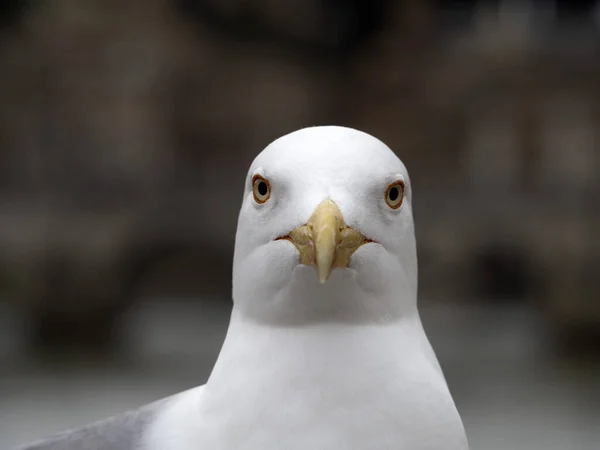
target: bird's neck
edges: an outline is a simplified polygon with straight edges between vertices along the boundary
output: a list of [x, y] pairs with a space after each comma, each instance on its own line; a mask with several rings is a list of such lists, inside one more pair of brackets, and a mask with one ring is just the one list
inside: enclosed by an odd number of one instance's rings
[[242, 449], [316, 448], [389, 449], [401, 447], [428, 450], [444, 448], [464, 449], [464, 433], [443, 376], [421, 328], [417, 315], [383, 325], [370, 324], [324, 323], [307, 326], [277, 327], [254, 323], [234, 309], [227, 336], [220, 355], [208, 382], [182, 407], [175, 423], [187, 422], [192, 430], [189, 448]]
[[308, 388], [321, 385], [335, 386], [341, 380], [350, 378], [355, 389], [362, 382], [371, 385], [376, 378], [399, 376], [398, 370], [412, 370], [410, 366], [415, 364], [428, 366], [434, 371], [440, 371], [437, 362], [421, 326], [418, 314], [409, 315], [392, 323], [372, 324], [324, 323], [303, 326], [285, 327], [276, 327], [258, 324], [248, 320], [234, 308], [227, 336], [215, 367], [207, 384], [208, 389], [231, 389], [232, 384], [277, 386], [281, 389], [293, 386]]

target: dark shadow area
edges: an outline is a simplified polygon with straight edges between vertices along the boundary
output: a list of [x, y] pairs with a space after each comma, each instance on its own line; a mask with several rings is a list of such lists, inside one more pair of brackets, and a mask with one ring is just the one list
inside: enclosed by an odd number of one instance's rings
[[527, 256], [520, 249], [500, 244], [493, 244], [479, 250], [475, 255], [473, 272], [474, 298], [488, 298], [494, 301], [507, 301], [520, 302], [524, 299], [530, 298], [536, 291], [536, 281]]
[[9, 27], [18, 27], [22, 19], [29, 10], [37, 4], [41, 0], [2, 0], [0, 3], [0, 38], [2, 32]]
[[245, 8], [237, 9], [233, 12], [221, 7], [218, 2], [199, 0], [172, 0], [174, 8], [187, 19], [204, 27], [208, 27], [222, 36], [233, 41], [271, 44], [311, 59], [342, 60], [351, 56], [370, 42], [385, 28], [390, 10], [390, 0], [308, 0], [304, 2], [295, 2], [295, 6], [306, 16], [306, 11], [312, 12], [307, 19], [295, 21], [293, 16], [286, 16], [291, 23], [279, 22], [268, 12], [261, 9], [260, 2], [249, 2]]

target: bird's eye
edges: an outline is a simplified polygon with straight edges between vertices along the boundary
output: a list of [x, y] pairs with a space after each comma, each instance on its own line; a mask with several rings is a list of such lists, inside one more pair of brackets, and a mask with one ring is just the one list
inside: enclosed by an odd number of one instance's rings
[[266, 202], [270, 197], [271, 192], [271, 188], [270, 184], [268, 180], [259, 175], [255, 175], [252, 180], [253, 192], [254, 199], [257, 203], [261, 204]]
[[385, 200], [388, 206], [393, 209], [398, 209], [402, 205], [404, 196], [404, 190], [405, 186], [403, 181], [399, 180], [391, 184], [387, 189], [385, 193]]

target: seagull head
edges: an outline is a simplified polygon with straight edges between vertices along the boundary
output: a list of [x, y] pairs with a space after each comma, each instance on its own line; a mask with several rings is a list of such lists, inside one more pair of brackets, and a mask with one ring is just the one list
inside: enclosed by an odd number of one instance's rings
[[266, 147], [253, 161], [247, 175], [236, 235], [233, 274], [234, 309], [247, 318], [260, 322], [296, 325], [325, 321], [364, 322], [397, 320], [405, 313], [416, 309], [417, 270], [416, 249], [412, 214], [410, 181], [406, 168], [390, 148], [374, 137], [363, 132], [345, 127], [322, 126], [302, 129], [279, 138]]

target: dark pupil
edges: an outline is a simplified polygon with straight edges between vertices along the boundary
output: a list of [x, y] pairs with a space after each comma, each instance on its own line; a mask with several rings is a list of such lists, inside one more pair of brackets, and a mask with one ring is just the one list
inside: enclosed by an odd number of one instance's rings
[[267, 194], [268, 188], [265, 182], [264, 181], [260, 181], [258, 185], [258, 191], [261, 196], [265, 196]]
[[397, 200], [399, 195], [399, 191], [397, 187], [392, 187], [394, 188], [391, 188], [388, 195], [390, 200], [392, 201], [396, 201]]

